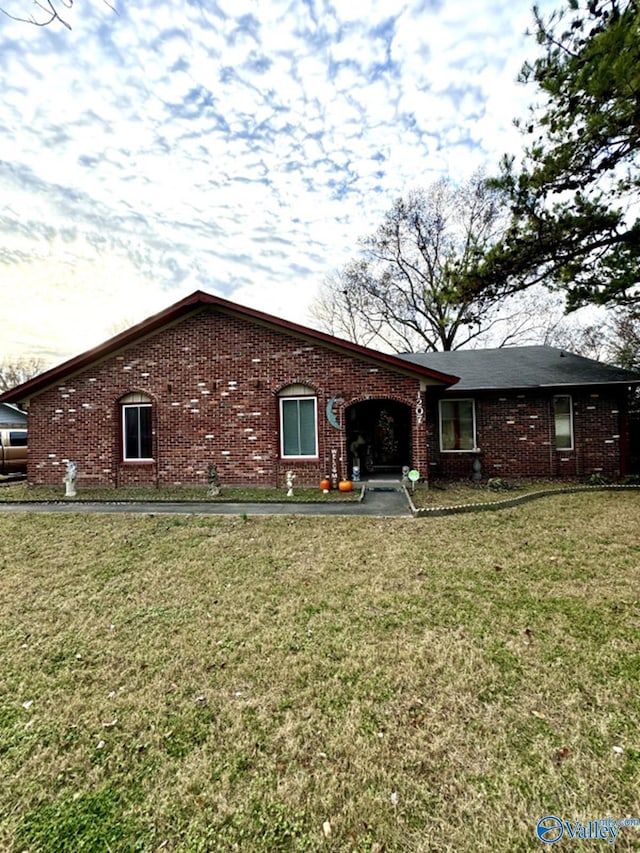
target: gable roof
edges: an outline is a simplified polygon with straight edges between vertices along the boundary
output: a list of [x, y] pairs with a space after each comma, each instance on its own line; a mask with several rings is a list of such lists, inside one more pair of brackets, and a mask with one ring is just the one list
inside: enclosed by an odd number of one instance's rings
[[104, 342], [100, 345], [69, 360], [0, 395], [0, 402], [11, 402], [23, 400], [38, 394], [50, 386], [131, 345], [189, 314], [202, 309], [211, 308], [229, 316], [236, 317], [325, 346], [351, 356], [381, 365], [402, 374], [426, 380], [430, 383], [449, 385], [458, 381], [458, 377], [438, 368], [434, 368], [418, 363], [411, 363], [401, 356], [382, 353], [304, 326], [258, 311], [201, 291], [195, 292], [165, 309]]
[[463, 350], [444, 352], [427, 352], [401, 355], [408, 361], [435, 369], [451, 371], [462, 378], [450, 392], [481, 390], [516, 389], [613, 384], [630, 385], [640, 383], [640, 374], [548, 346], [524, 346], [491, 349]]

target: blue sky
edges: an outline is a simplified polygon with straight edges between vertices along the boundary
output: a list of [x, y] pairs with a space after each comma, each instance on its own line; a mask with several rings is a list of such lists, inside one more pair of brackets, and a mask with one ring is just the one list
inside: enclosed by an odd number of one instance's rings
[[[4, 302], [0, 358], [37, 355], [51, 365], [90, 347], [199, 288], [303, 324], [319, 282], [352, 256], [358, 238], [374, 229], [395, 198], [410, 187], [427, 184], [443, 175], [462, 180], [479, 168], [495, 171], [501, 154], [520, 149], [520, 138], [512, 123], [535, 95], [514, 81], [523, 61], [535, 53], [534, 39], [524, 37], [532, 18], [529, 4], [518, 0], [203, 0], [114, 0], [115, 12], [105, 3], [93, 0], [64, 11], [71, 31], [55, 23], [43, 29], [0, 16], [0, 190], [0, 239]], [[38, 13], [32, 0], [2, 0], [0, 6], [15, 16]]]

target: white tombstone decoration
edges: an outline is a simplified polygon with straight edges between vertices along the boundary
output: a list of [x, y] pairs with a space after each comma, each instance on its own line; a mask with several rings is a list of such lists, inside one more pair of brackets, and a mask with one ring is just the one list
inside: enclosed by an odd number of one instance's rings
[[294, 497], [293, 487], [296, 476], [292, 470], [288, 470], [286, 474], [286, 485], [288, 490], [286, 496], [289, 497]]
[[63, 479], [66, 488], [65, 493], [65, 497], [72, 497], [76, 496], [75, 484], [77, 476], [77, 466], [75, 462], [71, 461], [67, 461], [66, 466], [66, 473]]

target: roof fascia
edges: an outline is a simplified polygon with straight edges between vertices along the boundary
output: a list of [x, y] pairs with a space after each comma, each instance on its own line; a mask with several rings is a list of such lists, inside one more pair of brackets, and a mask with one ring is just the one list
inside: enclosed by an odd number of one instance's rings
[[546, 388], [552, 388], [556, 387], [560, 388], [571, 387], [591, 387], [616, 385], [629, 386], [640, 384], [640, 378], [636, 379], [630, 379], [602, 380], [590, 382], [554, 383], [542, 384], [537, 387]]
[[455, 386], [446, 388], [445, 391], [458, 393], [464, 391], [470, 393], [484, 391], [533, 391], [541, 389], [568, 388], [595, 387], [607, 387], [612, 385], [630, 387], [636, 385], [640, 385], [640, 378], [633, 380], [619, 380], [586, 382], [555, 383], [532, 385], [528, 385], [518, 386], [518, 385], [459, 387]]

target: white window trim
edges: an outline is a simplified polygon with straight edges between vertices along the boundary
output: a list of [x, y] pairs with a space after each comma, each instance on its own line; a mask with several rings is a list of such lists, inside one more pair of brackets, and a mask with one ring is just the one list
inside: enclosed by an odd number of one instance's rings
[[[558, 394], [553, 396], [552, 404], [554, 439], [554, 445], [556, 452], [562, 452], [573, 451], [575, 448], [574, 429], [574, 413], [572, 395], [568, 394]], [[556, 400], [561, 398], [567, 398], [569, 401], [569, 417], [570, 439], [570, 445], [566, 447], [557, 447], [557, 441], [558, 437], [555, 404]]]
[[[478, 453], [477, 440], [476, 405], [475, 398], [448, 398], [439, 400], [438, 413], [439, 445], [441, 453], [454, 454], [461, 454]], [[442, 427], [443, 423], [442, 412], [442, 403], [453, 403], [470, 402], [472, 407], [473, 433], [473, 439], [474, 447], [467, 449], [444, 449], [443, 444], [443, 440]]]
[[125, 410], [133, 408], [152, 408], [152, 404], [149, 402], [137, 402], [133, 403], [123, 403], [121, 407], [122, 450], [122, 459], [126, 462], [148, 462], [153, 461], [153, 457], [137, 457], [139, 456], [131, 457], [126, 455], [126, 444], [125, 437], [126, 433], [125, 414]]
[[[286, 393], [279, 397], [279, 421], [280, 443], [280, 457], [287, 460], [304, 459], [319, 459], [318, 422], [318, 410], [317, 397], [314, 395], [287, 395]], [[285, 454], [284, 449], [284, 430], [283, 407], [284, 402], [295, 400], [312, 400], [314, 404], [314, 432], [316, 453], [305, 455], [300, 454], [290, 455]]]

